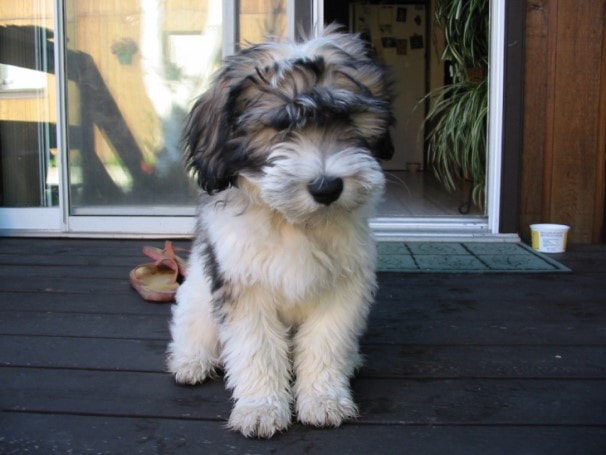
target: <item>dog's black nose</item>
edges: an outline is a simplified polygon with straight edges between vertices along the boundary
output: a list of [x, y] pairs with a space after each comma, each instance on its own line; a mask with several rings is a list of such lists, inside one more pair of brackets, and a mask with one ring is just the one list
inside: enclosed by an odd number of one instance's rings
[[322, 177], [315, 180], [308, 185], [308, 190], [316, 202], [326, 205], [329, 205], [337, 200], [341, 194], [343, 189], [343, 180], [338, 177]]

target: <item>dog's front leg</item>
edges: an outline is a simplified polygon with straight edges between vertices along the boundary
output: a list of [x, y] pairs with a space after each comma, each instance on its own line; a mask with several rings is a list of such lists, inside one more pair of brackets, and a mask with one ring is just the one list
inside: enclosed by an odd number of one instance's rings
[[176, 382], [191, 385], [203, 382], [207, 378], [214, 375], [215, 368], [219, 365], [219, 349], [218, 326], [213, 313], [213, 300], [210, 288], [210, 281], [204, 273], [199, 254], [191, 254], [188, 277], [177, 292], [177, 305], [173, 305], [172, 312], [173, 316], [170, 327], [172, 338], [168, 348], [168, 357], [167, 362], [168, 370], [174, 374]]
[[328, 426], [339, 426], [345, 419], [357, 417], [357, 408], [351, 396], [350, 379], [361, 360], [358, 349], [358, 339], [365, 325], [370, 300], [365, 297], [363, 292], [357, 292], [354, 286], [342, 286], [323, 297], [312, 314], [300, 327], [295, 338], [295, 393], [297, 400], [298, 418], [302, 423], [321, 427]]
[[280, 321], [271, 296], [265, 296], [260, 291], [249, 291], [239, 297], [237, 301], [226, 303], [220, 334], [222, 344], [227, 386], [232, 389], [235, 402], [228, 424], [230, 428], [239, 431], [247, 437], [255, 437], [270, 438], [275, 432], [287, 429], [291, 419], [291, 397], [290, 386], [291, 372], [289, 354], [288, 328]]

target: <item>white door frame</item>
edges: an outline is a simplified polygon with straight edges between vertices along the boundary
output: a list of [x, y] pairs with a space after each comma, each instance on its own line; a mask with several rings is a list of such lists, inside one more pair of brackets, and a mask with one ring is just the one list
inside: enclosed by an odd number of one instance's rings
[[[69, 200], [67, 162], [67, 134], [65, 100], [65, 60], [64, 49], [58, 45], [55, 54], [55, 65], [56, 69], [58, 125], [57, 138], [60, 161], [59, 207], [47, 208], [28, 208], [0, 209], [0, 233], [7, 235], [49, 235], [119, 237], [189, 237], [194, 227], [194, 208], [171, 212], [160, 207], [149, 216], [120, 215], [118, 211], [115, 216], [72, 216], [69, 212]], [[379, 240], [431, 239], [441, 240], [458, 239], [476, 239], [517, 240], [517, 234], [499, 234], [500, 211], [502, 128], [503, 114], [505, 39], [505, 1], [492, 0], [490, 8], [490, 44], [488, 146], [486, 204], [488, 217], [400, 217], [378, 218], [371, 220], [371, 227]], [[306, 2], [288, 0], [288, 31], [291, 38], [297, 34], [297, 15], [312, 17], [312, 25], [324, 23], [323, 10], [324, 0], [310, 0]], [[224, 53], [232, 53], [235, 47], [237, 24], [237, 11], [232, 0], [223, 0]], [[56, 36], [64, 36], [63, 0], [54, 0]]]
[[487, 155], [487, 183], [485, 204], [487, 212], [485, 217], [464, 216], [432, 217], [425, 218], [413, 217], [400, 217], [378, 218], [371, 221], [371, 226], [379, 240], [404, 240], [427, 239], [452, 240], [456, 239], [510, 241], [519, 241], [517, 233], [499, 233], [501, 203], [500, 205], [501, 185], [504, 97], [506, 0], [491, 0], [490, 5], [490, 28], [489, 85], [489, 109], [487, 139], [488, 150]]

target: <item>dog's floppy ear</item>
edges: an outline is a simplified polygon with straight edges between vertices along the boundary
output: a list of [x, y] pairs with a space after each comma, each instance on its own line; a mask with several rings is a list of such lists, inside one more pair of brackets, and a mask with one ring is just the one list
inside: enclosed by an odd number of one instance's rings
[[255, 86], [255, 76], [259, 65], [267, 64], [272, 61], [268, 46], [257, 45], [225, 58], [223, 68], [215, 77], [210, 87], [194, 104], [187, 118], [183, 136], [183, 147], [185, 151], [186, 166], [195, 176], [200, 187], [210, 194], [224, 190], [231, 186], [237, 186], [239, 172], [245, 169], [261, 167], [264, 158], [250, 154], [250, 145], [247, 141], [240, 117], [251, 101], [247, 98], [250, 88]]
[[231, 82], [225, 70], [218, 75], [210, 89], [197, 99], [187, 117], [183, 137], [183, 144], [187, 169], [192, 171], [200, 187], [209, 194], [221, 191], [236, 183], [238, 174], [246, 163], [246, 157], [244, 151], [233, 138], [233, 133], [235, 120], [235, 95]]
[[188, 170], [192, 171], [200, 187], [210, 194], [225, 189], [232, 183], [230, 173], [222, 157], [226, 145], [229, 139], [230, 114], [227, 110], [225, 89], [215, 85], [197, 99], [187, 117], [183, 137], [186, 166]]

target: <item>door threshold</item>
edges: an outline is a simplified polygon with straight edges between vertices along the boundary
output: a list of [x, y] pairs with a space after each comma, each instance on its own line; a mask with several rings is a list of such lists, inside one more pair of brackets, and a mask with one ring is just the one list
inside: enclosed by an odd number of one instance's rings
[[407, 218], [385, 217], [371, 219], [370, 225], [376, 240], [380, 242], [403, 241], [432, 241], [451, 242], [462, 241], [469, 242], [473, 241], [484, 242], [519, 242], [521, 237], [516, 233], [494, 233], [489, 227], [487, 217], [413, 217]]

